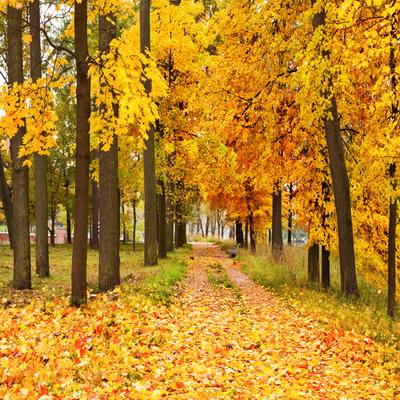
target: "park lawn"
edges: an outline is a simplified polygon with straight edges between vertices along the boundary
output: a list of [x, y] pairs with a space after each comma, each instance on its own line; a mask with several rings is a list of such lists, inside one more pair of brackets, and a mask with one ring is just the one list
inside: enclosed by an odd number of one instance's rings
[[[32, 263], [32, 290], [16, 291], [12, 289], [12, 271], [13, 265], [12, 250], [7, 246], [0, 246], [0, 298], [3, 306], [22, 306], [28, 303], [34, 298], [42, 298], [51, 299], [57, 297], [69, 296], [70, 292], [72, 245], [57, 245], [49, 247], [50, 257], [50, 278], [40, 278], [35, 273], [34, 245], [31, 249]], [[158, 266], [144, 267], [143, 262], [143, 245], [138, 243], [136, 252], [132, 251], [131, 245], [121, 245], [120, 257], [121, 263], [121, 284], [128, 283], [131, 289], [144, 292], [147, 296], [152, 297], [156, 300], [167, 302], [173, 292], [175, 283], [183, 278], [186, 270], [186, 257], [190, 249], [189, 245], [168, 254], [168, 259], [160, 261]], [[98, 250], [88, 249], [87, 277], [89, 290], [93, 297], [97, 290], [98, 264]]]

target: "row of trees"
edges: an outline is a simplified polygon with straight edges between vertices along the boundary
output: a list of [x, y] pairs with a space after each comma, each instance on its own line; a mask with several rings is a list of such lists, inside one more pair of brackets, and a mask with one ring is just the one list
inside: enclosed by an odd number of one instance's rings
[[[72, 298], [75, 305], [86, 300], [86, 261], [91, 173], [94, 242], [100, 225], [100, 289], [106, 290], [119, 283], [118, 262], [121, 203], [132, 205], [143, 195], [145, 211], [145, 264], [152, 265], [171, 248], [174, 221], [177, 245], [185, 242], [185, 222], [201, 202], [226, 215], [226, 220], [237, 226], [236, 239], [241, 242], [246, 225], [251, 249], [255, 252], [258, 239], [270, 228], [273, 253], [278, 259], [282, 251], [282, 225], [288, 229], [290, 242], [292, 228], [303, 228], [309, 233], [310, 279], [329, 287], [329, 254], [339, 253], [341, 288], [345, 295], [358, 296], [356, 266], [367, 278], [380, 284], [389, 281], [389, 315], [394, 316], [396, 293], [397, 154], [398, 108], [399, 5], [393, 0], [363, 2], [319, 0], [289, 2], [161, 0], [136, 4], [122, 0], [95, 2], [55, 2], [42, 22], [34, 18], [34, 3], [30, 3], [29, 35], [21, 23], [28, 10], [11, 1], [7, 2], [9, 85], [3, 89], [2, 106], [6, 111], [1, 123], [11, 139], [15, 273], [14, 285], [18, 288], [29, 287], [29, 248], [27, 240], [27, 166], [34, 157], [37, 233], [43, 237], [47, 226], [43, 180], [44, 157], [50, 153], [50, 166], [70, 126], [71, 113], [76, 113], [76, 141], [71, 147], [76, 153], [74, 184], [68, 171], [64, 188], [75, 195], [73, 215], [74, 235], [72, 270]], [[46, 260], [47, 251], [38, 237], [38, 259]], [[31, 79], [25, 75], [22, 61], [30, 59]], [[64, 88], [76, 90], [75, 109], [68, 109], [73, 99]], [[67, 22], [50, 25], [61, 14]], [[45, 64], [43, 77], [33, 67]], [[322, 272], [318, 265], [319, 246], [322, 250]], [[5, 210], [9, 196], [4, 189], [3, 203]], [[44, 50], [40, 51], [40, 38], [44, 39]], [[39, 272], [46, 261], [37, 262]]]
[[[268, 3], [243, 1], [227, 5], [219, 12], [212, 28], [216, 47], [214, 61], [205, 72], [202, 89], [202, 113], [198, 127], [218, 150], [215, 155], [215, 165], [209, 164], [211, 172], [205, 194], [212, 207], [226, 209], [232, 220], [236, 220], [241, 239], [240, 226], [249, 225], [252, 250], [256, 249], [257, 236], [271, 227], [273, 252], [278, 259], [282, 250], [282, 217], [286, 219], [289, 232], [295, 225], [309, 232], [310, 280], [329, 286], [329, 253], [339, 253], [341, 290], [345, 295], [359, 296], [356, 275], [356, 249], [358, 258], [358, 268], [368, 279], [381, 285], [388, 281], [388, 314], [394, 317], [396, 293], [396, 208], [398, 193], [396, 169], [398, 124], [398, 90], [399, 25], [398, 21], [399, 5], [394, 1], [342, 2], [325, 1]], [[322, 272], [319, 272], [318, 247], [322, 246]]]

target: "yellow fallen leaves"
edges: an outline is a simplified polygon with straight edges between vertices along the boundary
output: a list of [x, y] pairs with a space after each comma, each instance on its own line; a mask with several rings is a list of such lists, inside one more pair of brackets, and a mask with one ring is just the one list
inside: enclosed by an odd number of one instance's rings
[[381, 366], [382, 355], [374, 341], [340, 330], [325, 331], [309, 318], [298, 314], [250, 281], [228, 261], [224, 261], [231, 280], [241, 288], [242, 295], [238, 296], [237, 291], [220, 286], [209, 286], [205, 269], [206, 265], [221, 259], [214, 247], [196, 249], [184, 293], [169, 307], [155, 305], [144, 298], [129, 292], [129, 287], [107, 295], [100, 295], [84, 309], [78, 310], [68, 307], [64, 300], [47, 303], [46, 312], [42, 311], [41, 304], [34, 302], [21, 309], [12, 308], [1, 311], [0, 344], [0, 398], [9, 399], [157, 399], [161, 398], [184, 399], [391, 399], [396, 397], [395, 378], [387, 375], [387, 366]]

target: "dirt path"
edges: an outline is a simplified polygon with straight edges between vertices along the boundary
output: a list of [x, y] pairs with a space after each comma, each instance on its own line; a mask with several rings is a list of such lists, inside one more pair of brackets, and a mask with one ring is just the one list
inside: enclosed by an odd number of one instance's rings
[[[234, 262], [215, 246], [207, 245], [195, 245], [185, 289], [178, 302], [171, 310], [175, 328], [167, 346], [170, 350], [167, 360], [160, 364], [159, 376], [163, 376], [162, 386], [169, 388], [169, 398], [196, 399], [220, 399], [224, 398], [243, 399], [394, 399], [396, 395], [371, 367], [375, 354], [374, 344], [369, 339], [341, 331], [327, 331], [309, 318], [296, 313], [271, 294], [248, 279]], [[219, 285], [210, 285], [207, 276], [207, 265], [220, 263], [226, 270], [230, 279], [240, 290], [229, 289]]]

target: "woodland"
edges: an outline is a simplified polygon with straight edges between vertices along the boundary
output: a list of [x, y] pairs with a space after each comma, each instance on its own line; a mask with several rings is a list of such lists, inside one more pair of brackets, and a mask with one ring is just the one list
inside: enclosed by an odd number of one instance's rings
[[[101, 0], [0, 0], [0, 195], [2, 207], [0, 217], [9, 244], [0, 244], [0, 397], [6, 399], [149, 399], [153, 398], [212, 399], [400, 399], [400, 325], [398, 321], [398, 219], [400, 136], [400, 3], [395, 0]], [[65, 230], [65, 243], [57, 244], [57, 231]], [[300, 243], [295, 236], [301, 231], [308, 238]]]

